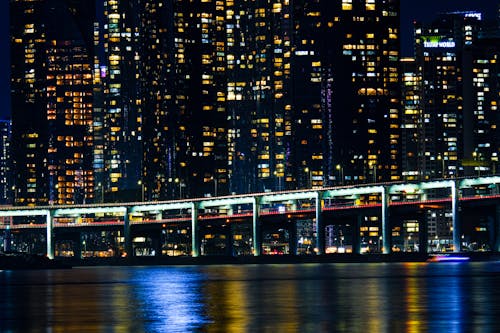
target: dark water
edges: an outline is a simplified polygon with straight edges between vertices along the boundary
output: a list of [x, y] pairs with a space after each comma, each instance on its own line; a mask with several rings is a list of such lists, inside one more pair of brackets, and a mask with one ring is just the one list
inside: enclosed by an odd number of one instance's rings
[[500, 262], [483, 263], [454, 263], [328, 264], [217, 266], [141, 267], [110, 267], [76, 268], [69, 270], [0, 271], [0, 332], [274, 332], [500, 332]]

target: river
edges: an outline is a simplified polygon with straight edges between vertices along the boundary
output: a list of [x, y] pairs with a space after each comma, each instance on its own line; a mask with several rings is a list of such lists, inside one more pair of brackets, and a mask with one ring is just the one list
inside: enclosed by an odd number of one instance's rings
[[464, 262], [460, 263], [362, 263], [231, 265], [126, 267], [78, 267], [71, 269], [48, 270], [0, 271], [0, 332], [274, 332], [496, 332], [500, 330], [500, 262]]

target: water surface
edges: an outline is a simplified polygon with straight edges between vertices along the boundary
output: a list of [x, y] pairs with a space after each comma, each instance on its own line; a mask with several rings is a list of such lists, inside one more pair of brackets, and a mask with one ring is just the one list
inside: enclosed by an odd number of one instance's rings
[[500, 262], [482, 263], [360, 263], [338, 264], [252, 265], [124, 267], [86, 267], [65, 270], [0, 271], [0, 332], [280, 332], [496, 332], [500, 330], [500, 287]]

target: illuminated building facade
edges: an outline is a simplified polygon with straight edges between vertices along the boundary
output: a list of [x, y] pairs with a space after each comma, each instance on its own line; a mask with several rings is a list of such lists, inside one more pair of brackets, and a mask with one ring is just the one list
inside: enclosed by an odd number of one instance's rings
[[96, 171], [96, 193], [103, 200], [129, 200], [136, 199], [135, 195], [140, 184], [141, 153], [140, 116], [140, 108], [141, 102], [138, 96], [140, 51], [138, 45], [138, 2], [125, 0], [95, 1], [96, 11], [93, 31], [94, 35], [93, 41], [95, 50], [94, 66], [95, 96], [96, 105], [94, 119], [94, 125], [96, 129], [95, 138], [94, 164]]
[[45, 82], [46, 76], [44, 60], [36, 55], [45, 53], [46, 43], [46, 35], [41, 26], [41, 18], [42, 2], [26, 2], [10, 3], [11, 17], [19, 17], [15, 25], [11, 23], [11, 62], [12, 115], [13, 127], [12, 139], [13, 145], [13, 166], [16, 171], [15, 191], [16, 203], [24, 204], [48, 203], [48, 190], [44, 171], [47, 167], [44, 151], [47, 140], [47, 129], [38, 125], [46, 123], [46, 114], [39, 110], [46, 110]]
[[[483, 22], [481, 13], [472, 12], [444, 13], [432, 23], [423, 25], [419, 24], [415, 25], [415, 59], [402, 59], [402, 153], [403, 179], [408, 180], [423, 180], [437, 178], [448, 178], [496, 173], [500, 145], [496, 127], [498, 122], [497, 110], [499, 99], [498, 61], [499, 49], [498, 28]], [[450, 249], [452, 242], [451, 212], [442, 212], [431, 208], [426, 213], [429, 240], [433, 249], [438, 251]], [[481, 222], [477, 220], [476, 230], [482, 230]]]
[[[175, 85], [175, 99], [178, 124], [176, 130], [178, 139], [177, 150], [177, 171], [166, 179], [174, 194], [195, 196], [227, 194], [229, 185], [228, 158], [228, 126], [226, 102], [226, 85], [227, 23], [224, 18], [231, 12], [232, 2], [214, 1], [200, 1], [194, 6], [190, 1], [175, 1], [174, 13]], [[175, 152], [169, 149], [170, 155]]]
[[399, 110], [400, 106], [399, 61], [399, 1], [351, 0], [342, 0], [334, 3], [328, 2], [323, 28], [325, 32], [323, 41], [322, 64], [323, 100], [325, 104], [323, 114], [328, 116], [324, 125], [327, 135], [322, 139], [326, 141], [326, 151], [324, 171], [329, 175], [335, 174], [341, 177], [342, 182], [354, 183], [391, 180], [400, 180], [400, 127]]
[[[186, 169], [185, 155], [180, 152], [185, 152], [184, 127], [180, 125], [180, 119], [185, 109], [185, 96], [182, 92], [182, 88], [175, 89], [179, 81], [175, 81], [175, 60], [184, 63], [183, 54], [176, 55], [177, 49], [174, 45], [174, 15], [173, 2], [157, 1], [147, 1], [139, 9], [139, 23], [138, 28], [140, 39], [139, 45], [140, 51], [140, 64], [138, 70], [138, 74], [140, 101], [138, 110], [142, 111], [139, 118], [138, 132], [142, 141], [142, 177], [139, 181], [141, 189], [141, 195], [150, 200], [181, 197], [184, 178], [180, 176]], [[183, 77], [180, 82], [187, 78]]]
[[485, 25], [479, 12], [459, 12], [442, 15], [430, 25], [415, 25], [416, 75], [422, 78], [420, 104], [422, 111], [419, 121], [423, 127], [420, 143], [422, 148], [420, 152], [424, 158], [422, 162], [423, 179], [453, 177], [492, 172], [498, 161], [498, 136], [496, 130], [498, 95], [498, 39], [491, 38], [491, 34], [486, 33]]
[[[376, 0], [332, 2], [324, 1], [277, 1], [272, 4], [249, 1], [206, 1], [195, 6], [183, 1], [175, 1], [174, 14], [175, 83], [172, 107], [175, 111], [176, 133], [166, 134], [165, 138], [175, 138], [175, 150], [169, 153], [167, 161], [176, 161], [172, 172], [164, 177], [175, 190], [192, 196], [326, 186], [336, 184], [398, 179], [400, 171], [398, 156], [400, 140], [399, 127], [399, 80], [398, 73], [399, 51], [399, 1], [374, 1]], [[155, 163], [145, 163], [144, 170], [152, 167]], [[145, 144], [145, 157], [149, 147]]]
[[294, 187], [295, 181], [291, 158], [292, 144], [292, 123], [291, 91], [292, 9], [290, 1], [278, 1], [271, 5], [259, 2], [253, 3], [243, 1], [235, 3], [234, 14], [229, 17], [232, 21], [228, 44], [229, 58], [227, 62], [229, 78], [227, 87], [229, 126], [231, 133], [230, 161], [229, 166], [232, 174], [231, 185], [231, 192], [239, 192], [277, 190]]
[[424, 152], [426, 168], [423, 170], [425, 179], [455, 177], [462, 172], [460, 162], [461, 156], [460, 154], [463, 150], [463, 127], [462, 123], [463, 99], [462, 95], [463, 83], [463, 75], [461, 63], [462, 59], [462, 41], [455, 38], [454, 24], [457, 18], [453, 15], [444, 20], [438, 20], [431, 26], [425, 27], [415, 26], [415, 44], [417, 66], [422, 69], [423, 97], [422, 95], [424, 136]]
[[47, 158], [49, 194], [49, 204], [70, 204], [92, 202], [94, 197], [94, 174], [92, 161], [93, 151], [92, 115], [93, 111], [92, 74], [90, 59], [85, 45], [74, 40], [53, 40], [52, 47], [47, 50], [48, 59], [46, 84], [47, 94], [46, 124], [48, 128]]
[[[195, 7], [190, 1], [175, 1], [173, 9], [173, 35], [165, 34], [165, 45], [173, 45], [171, 59], [165, 59], [163, 67], [166, 83], [166, 111], [158, 110], [157, 115], [164, 113], [163, 118], [172, 125], [163, 129], [162, 140], [167, 140], [156, 159], [144, 164], [145, 180], [149, 185], [154, 177], [164, 178], [169, 196], [197, 196], [226, 194], [232, 192], [239, 193], [260, 190], [285, 188], [287, 182], [293, 182], [292, 169], [287, 169], [287, 157], [291, 148], [291, 104], [286, 95], [290, 83], [291, 17], [288, 1], [278, 2], [271, 6], [251, 1], [200, 1]], [[144, 135], [154, 126], [149, 108], [144, 114]], [[145, 139], [144, 156], [148, 159], [155, 155], [149, 153], [156, 146]], [[166, 175], [154, 170], [165, 170]], [[173, 43], [169, 44], [168, 38], [173, 38]], [[164, 168], [159, 163], [168, 163]]]
[[325, 28], [333, 19], [326, 8], [332, 4], [318, 1], [314, 2], [293, 2], [293, 23], [292, 48], [286, 51], [289, 55], [290, 79], [286, 91], [290, 91], [287, 107], [291, 110], [287, 124], [288, 129], [287, 134], [292, 136], [291, 147], [291, 160], [294, 167], [293, 173], [295, 181], [294, 185], [300, 188], [312, 188], [330, 184], [334, 176], [331, 171], [331, 146], [326, 143], [331, 143], [332, 126], [332, 108], [331, 91], [333, 82], [332, 71], [328, 66], [328, 62], [323, 58], [328, 55], [323, 49], [329, 32]]
[[464, 97], [464, 114], [468, 116], [464, 121], [465, 135], [464, 160], [466, 175], [474, 175], [497, 174], [499, 165], [500, 139], [497, 125], [500, 119], [498, 115], [500, 99], [500, 64], [500, 27], [486, 29], [480, 32], [473, 46], [466, 50], [464, 65], [465, 78]]
[[423, 122], [421, 97], [422, 95], [422, 81], [421, 70], [417, 69], [417, 65], [414, 58], [403, 58], [401, 61], [401, 83], [402, 101], [401, 124], [401, 134], [402, 138], [401, 155], [402, 177], [408, 181], [423, 179], [423, 170], [426, 169], [425, 164], [426, 160], [423, 152], [425, 149], [425, 136]]
[[12, 119], [12, 152], [15, 193], [14, 203], [20, 205], [82, 203], [92, 201], [94, 184], [92, 162], [92, 73], [90, 63], [89, 49], [86, 45], [86, 37], [80, 33], [81, 24], [85, 23], [84, 17], [75, 18], [75, 14], [80, 14], [70, 1], [12, 1], [10, 5], [11, 17], [16, 17], [11, 22], [11, 61]]
[[[284, 0], [270, 2], [244, 0], [232, 1], [201, 0], [197, 1], [115, 0], [88, 2], [72, 0], [12, 1], [13, 60], [13, 116], [16, 151], [16, 203], [22, 204], [75, 203], [95, 201], [143, 199], [150, 200], [313, 187], [399, 179], [401, 171], [398, 156], [400, 152], [399, 103], [399, 0], [290, 1]], [[59, 18], [49, 25], [46, 8], [57, 8]]]

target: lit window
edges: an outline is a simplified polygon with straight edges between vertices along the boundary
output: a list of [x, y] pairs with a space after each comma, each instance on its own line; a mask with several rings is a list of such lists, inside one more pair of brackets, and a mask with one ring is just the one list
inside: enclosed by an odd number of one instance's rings
[[342, 0], [342, 10], [352, 10], [352, 0]]

